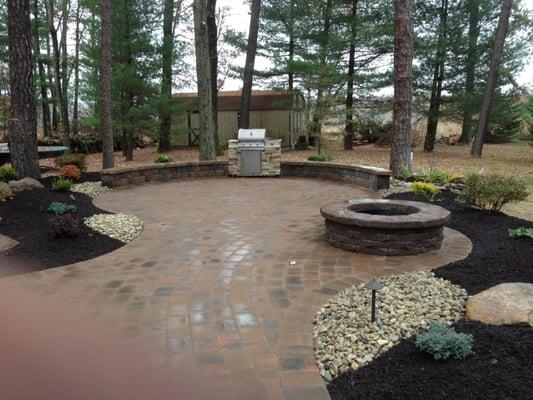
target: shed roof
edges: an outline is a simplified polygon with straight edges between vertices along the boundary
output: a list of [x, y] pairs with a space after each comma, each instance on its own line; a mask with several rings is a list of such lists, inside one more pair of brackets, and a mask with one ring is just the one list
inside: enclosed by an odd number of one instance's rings
[[[294, 93], [286, 91], [260, 90], [254, 90], [252, 93], [250, 111], [286, 110], [291, 108], [294, 98]], [[240, 111], [241, 91], [219, 91], [217, 99], [217, 111]], [[173, 94], [173, 98], [181, 102], [187, 111], [194, 112], [198, 112], [198, 96], [197, 92], [188, 92], [184, 93], [177, 93]]]

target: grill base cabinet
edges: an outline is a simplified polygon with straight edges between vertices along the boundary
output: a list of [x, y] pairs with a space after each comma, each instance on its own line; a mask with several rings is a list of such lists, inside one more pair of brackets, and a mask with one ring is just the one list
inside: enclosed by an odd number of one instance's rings
[[255, 130], [239, 130], [238, 140], [232, 140], [228, 141], [228, 163], [229, 175], [234, 176], [279, 176], [281, 171], [280, 165], [281, 159], [281, 140], [277, 139], [265, 139], [265, 130], [253, 129]]

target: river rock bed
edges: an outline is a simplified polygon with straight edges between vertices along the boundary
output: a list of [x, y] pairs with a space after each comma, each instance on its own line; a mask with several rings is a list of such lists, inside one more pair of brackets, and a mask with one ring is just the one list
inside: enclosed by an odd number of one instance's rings
[[71, 191], [88, 195], [89, 197], [94, 198], [104, 193], [111, 191], [112, 189], [102, 185], [102, 182], [87, 181], [82, 183], [72, 185]]
[[142, 232], [144, 225], [141, 219], [133, 215], [121, 214], [97, 214], [84, 219], [85, 225], [101, 234], [106, 235], [112, 238], [120, 241], [124, 243], [130, 242]]
[[371, 292], [361, 284], [344, 290], [325, 304], [316, 314], [313, 329], [314, 351], [321, 375], [328, 382], [340, 374], [350, 370], [356, 370], [389, 349], [397, 343], [428, 327], [430, 321], [436, 321], [451, 325], [463, 317], [467, 294], [465, 290], [441, 278], [437, 278], [430, 272], [411, 272], [381, 279], [383, 287], [377, 294], [377, 323], [370, 322]]

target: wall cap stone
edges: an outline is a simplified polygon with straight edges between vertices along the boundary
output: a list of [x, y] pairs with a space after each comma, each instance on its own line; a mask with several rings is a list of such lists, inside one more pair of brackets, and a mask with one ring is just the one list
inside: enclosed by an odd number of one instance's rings
[[130, 167], [121, 167], [106, 169], [100, 171], [100, 175], [117, 175], [126, 173], [139, 172], [154, 170], [163, 170], [168, 169], [172, 170], [180, 167], [197, 166], [208, 166], [212, 165], [227, 166], [229, 162], [225, 161], [193, 161], [191, 162], [184, 162], [158, 163], [153, 164]]
[[319, 167], [335, 169], [344, 169], [356, 171], [366, 172], [373, 175], [384, 176], [391, 176], [392, 172], [389, 170], [381, 168], [357, 164], [343, 164], [327, 162], [298, 161], [282, 161], [281, 164], [286, 166]]

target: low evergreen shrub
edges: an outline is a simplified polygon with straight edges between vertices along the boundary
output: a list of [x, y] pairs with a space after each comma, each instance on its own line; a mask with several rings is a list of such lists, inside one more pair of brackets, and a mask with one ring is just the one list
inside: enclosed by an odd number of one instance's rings
[[431, 322], [429, 330], [417, 335], [415, 344], [418, 349], [431, 355], [436, 360], [458, 359], [462, 360], [473, 354], [473, 336], [469, 334], [459, 333], [452, 328], [436, 322]]
[[331, 157], [327, 155], [320, 154], [316, 154], [308, 157], [309, 162], [310, 161], [323, 162], [330, 161], [331, 159]]
[[155, 161], [155, 163], [169, 163], [174, 161], [172, 157], [165, 155], [160, 155]]
[[465, 176], [465, 188], [463, 194], [459, 196], [458, 200], [468, 205], [475, 206], [490, 212], [498, 212], [506, 204], [512, 202], [517, 202], [525, 200], [529, 194], [524, 181], [520, 179], [513, 177], [502, 176], [497, 174], [480, 174], [470, 173]]
[[515, 229], [509, 229], [508, 231], [509, 237], [514, 238], [526, 238], [533, 239], [533, 228], [529, 228], [522, 227]]
[[61, 215], [69, 213], [75, 213], [77, 210], [76, 206], [74, 205], [58, 202], [53, 202], [49, 205], [48, 210], [56, 215]]

